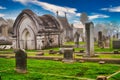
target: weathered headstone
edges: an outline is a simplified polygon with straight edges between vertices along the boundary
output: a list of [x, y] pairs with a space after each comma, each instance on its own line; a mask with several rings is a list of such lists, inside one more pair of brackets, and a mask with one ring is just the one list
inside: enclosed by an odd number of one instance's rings
[[103, 38], [102, 40], [103, 36], [102, 38], [102, 32], [100, 30], [98, 33], [98, 45], [101, 49], [103, 46]]
[[110, 46], [110, 40], [107, 36], [104, 42], [104, 48], [109, 48]]
[[73, 58], [73, 48], [64, 48], [64, 57], [63, 62], [73, 62], [74, 61]]
[[75, 45], [78, 49], [79, 45], [79, 41], [80, 33], [77, 31], [75, 34], [75, 39], [76, 37], [75, 43]]
[[92, 22], [89, 22], [85, 24], [85, 28], [86, 34], [85, 32], [86, 36], [86, 55], [84, 56], [89, 57], [94, 56], [94, 26]]
[[120, 40], [114, 40], [112, 44], [113, 45], [113, 49], [120, 49]]
[[16, 64], [16, 72], [21, 73], [26, 73], [27, 71], [27, 54], [24, 50], [20, 49], [16, 49], [15, 51], [14, 49], [15, 54]]
[[117, 54], [119, 54], [119, 52], [120, 51], [116, 50], [112, 53]]

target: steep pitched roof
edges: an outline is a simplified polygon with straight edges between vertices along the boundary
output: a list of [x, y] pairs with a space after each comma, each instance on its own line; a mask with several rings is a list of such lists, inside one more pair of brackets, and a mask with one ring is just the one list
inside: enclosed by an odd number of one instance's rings
[[57, 18], [60, 22], [63, 27], [63, 28], [67, 29], [71, 27], [70, 26], [66, 17], [60, 17], [58, 16]]
[[19, 26], [17, 25], [20, 25], [21, 18], [22, 20], [24, 16], [25, 18], [25, 15], [31, 19], [35, 24], [35, 29], [34, 30], [36, 33], [36, 35], [40, 33], [47, 32], [56, 32], [61, 31], [61, 27], [60, 24], [54, 16], [48, 14], [41, 16], [36, 15], [35, 13], [28, 9], [26, 9], [22, 11], [19, 15], [15, 21], [14, 26], [13, 24], [14, 35], [15, 37], [17, 33], [17, 29]]

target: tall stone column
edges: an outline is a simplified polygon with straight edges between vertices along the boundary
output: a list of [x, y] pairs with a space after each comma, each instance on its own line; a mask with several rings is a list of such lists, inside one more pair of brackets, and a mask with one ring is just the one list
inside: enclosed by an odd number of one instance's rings
[[86, 55], [84, 56], [89, 57], [94, 56], [94, 24], [92, 22], [89, 22], [85, 23], [85, 29], [86, 43]]

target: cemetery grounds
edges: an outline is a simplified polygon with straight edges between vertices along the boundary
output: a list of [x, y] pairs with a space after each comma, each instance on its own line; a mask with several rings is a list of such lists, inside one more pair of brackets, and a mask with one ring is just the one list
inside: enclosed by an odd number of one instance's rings
[[[82, 61], [78, 61], [73, 63], [63, 63], [63, 62], [56, 59], [57, 57], [62, 58], [63, 58], [63, 55], [61, 54], [55, 53], [57, 54], [49, 54], [49, 50], [59, 51], [59, 48], [52, 48], [48, 49], [42, 50], [45, 54], [41, 56], [46, 57], [54, 57], [54, 59], [50, 60], [34, 59], [32, 57], [36, 57], [36, 54], [40, 52], [36, 50], [27, 50], [28, 57], [31, 57], [27, 59], [27, 72], [26, 74], [22, 74], [18, 73], [14, 70], [15, 68], [15, 62], [13, 50], [1, 50], [0, 53], [1, 58], [0, 59], [0, 74], [1, 80], [96, 80], [97, 76], [103, 75], [108, 77], [109, 79], [107, 80], [119, 80], [120, 78], [120, 64], [114, 64], [108, 63], [100, 64], [97, 62]], [[111, 47], [106, 49], [98, 48], [95, 42], [95, 54], [99, 55], [91, 58], [108, 59], [120, 59], [120, 54], [116, 54], [110, 53], [116, 50], [120, 51], [120, 49], [112, 49]], [[86, 50], [83, 48], [75, 48], [75, 53], [74, 58], [83, 58], [81, 54], [79, 56], [78, 54], [80, 50]], [[69, 42], [65, 44], [75, 45], [74, 44], [73, 42]], [[81, 43], [79, 44], [83, 44], [85, 43]]]

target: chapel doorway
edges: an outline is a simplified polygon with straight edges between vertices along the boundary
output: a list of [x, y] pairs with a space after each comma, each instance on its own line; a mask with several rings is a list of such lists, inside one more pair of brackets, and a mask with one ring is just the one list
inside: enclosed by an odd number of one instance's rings
[[29, 50], [27, 49], [31, 49], [32, 43], [32, 41], [30, 32], [29, 32], [26, 28], [23, 32], [22, 36], [23, 48], [24, 49]]

